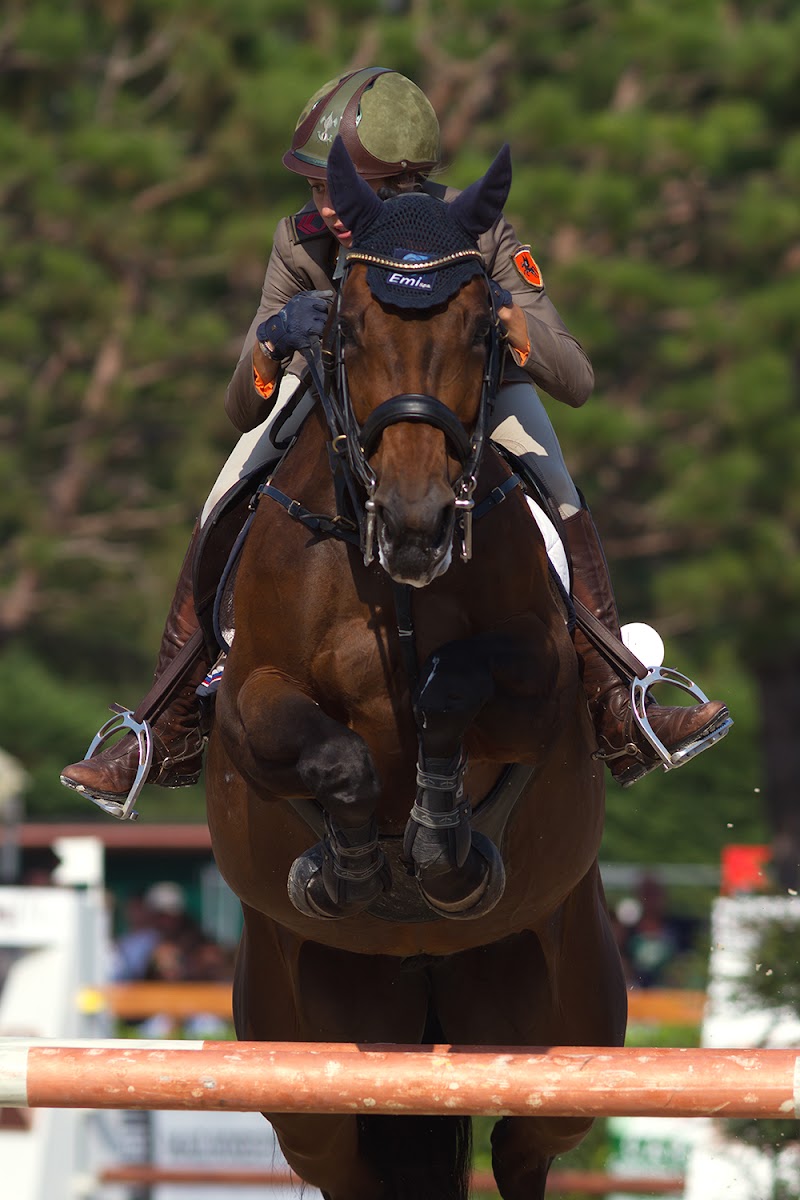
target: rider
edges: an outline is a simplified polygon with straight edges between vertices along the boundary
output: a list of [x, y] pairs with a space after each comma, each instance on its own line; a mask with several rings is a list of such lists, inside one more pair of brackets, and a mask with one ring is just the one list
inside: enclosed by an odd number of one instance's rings
[[[364, 68], [327, 83], [310, 99], [299, 120], [283, 165], [308, 181], [312, 198], [296, 215], [282, 219], [277, 229], [258, 308], [226, 395], [226, 412], [242, 435], [214, 486], [193, 534], [166, 624], [156, 670], [158, 681], [197, 628], [191, 572], [199, 530], [219, 499], [242, 477], [280, 456], [272, 437], [279, 418], [281, 439], [295, 432], [313, 401], [308, 397], [293, 411], [283, 412], [307, 370], [301, 351], [324, 327], [351, 236], [332, 209], [326, 183], [326, 156], [336, 134], [340, 134], [359, 173], [382, 196], [420, 189], [448, 201], [457, 193], [427, 178], [439, 160], [439, 128], [434, 110], [422, 92], [402, 74], [381, 68]], [[605, 558], [590, 514], [567, 471], [556, 436], [534, 385], [574, 408], [583, 405], [594, 385], [593, 370], [582, 348], [566, 328], [548, 296], [530, 246], [521, 244], [504, 217], [479, 240], [509, 346], [508, 361], [488, 431], [493, 439], [527, 462], [548, 488], [559, 508], [573, 565], [574, 593], [617, 640], [619, 621]], [[574, 639], [582, 662], [584, 685], [596, 729], [599, 758], [606, 760], [614, 777], [627, 786], [662, 762], [634, 721], [627, 682], [579, 629]], [[196, 692], [210, 665], [201, 653], [152, 726], [154, 757], [146, 781], [167, 787], [191, 785], [199, 777], [204, 746]], [[62, 783], [92, 796], [117, 802], [128, 795], [139, 768], [139, 746], [130, 732], [115, 744], [63, 770]], [[692, 706], [666, 707], [650, 702], [646, 711], [652, 729], [670, 752], [689, 746], [696, 752], [718, 739], [731, 723], [725, 704], [708, 702]]]

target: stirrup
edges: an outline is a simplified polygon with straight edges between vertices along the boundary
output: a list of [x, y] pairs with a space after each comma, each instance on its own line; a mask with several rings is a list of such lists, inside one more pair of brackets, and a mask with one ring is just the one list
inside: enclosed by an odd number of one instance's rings
[[115, 703], [109, 706], [116, 715], [108, 720], [100, 729], [93, 739], [84, 758], [89, 760], [111, 737], [125, 729], [131, 730], [137, 740], [139, 755], [139, 763], [133, 783], [124, 801], [118, 801], [93, 793], [87, 789], [82, 789], [84, 794], [107, 813], [121, 820], [137, 820], [139, 815], [133, 808], [144, 786], [152, 763], [153, 751], [153, 742], [151, 728], [147, 721], [137, 721], [134, 717], [132, 711]]
[[660, 760], [664, 772], [678, 768], [714, 744], [727, 734], [733, 723], [729, 715], [719, 724], [671, 753], [656, 734], [647, 716], [646, 702], [648, 690], [658, 683], [667, 683], [686, 691], [701, 704], [708, 703], [708, 698], [692, 680], [672, 668], [658, 666], [650, 669], [644, 677], [633, 679], [631, 685], [631, 709], [637, 726]]

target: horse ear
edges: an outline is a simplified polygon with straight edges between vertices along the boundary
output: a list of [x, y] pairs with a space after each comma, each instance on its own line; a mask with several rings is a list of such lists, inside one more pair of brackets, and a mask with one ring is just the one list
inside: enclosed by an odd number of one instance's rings
[[341, 136], [337, 135], [329, 152], [327, 167], [328, 190], [333, 207], [342, 223], [355, 237], [367, 227], [382, 209], [382, 203], [370, 186], [358, 175]]
[[475, 239], [492, 227], [502, 212], [510, 190], [512, 176], [510, 147], [505, 144], [483, 177], [469, 186], [450, 203], [450, 212], [468, 234]]

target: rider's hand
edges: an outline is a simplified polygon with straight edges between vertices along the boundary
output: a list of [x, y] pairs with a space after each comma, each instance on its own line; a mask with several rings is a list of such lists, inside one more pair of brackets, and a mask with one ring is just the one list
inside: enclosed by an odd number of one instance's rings
[[489, 287], [494, 300], [496, 310], [513, 307], [513, 298], [509, 290], [505, 288], [493, 279], [489, 279]]
[[288, 359], [295, 351], [309, 348], [314, 338], [320, 338], [328, 318], [329, 306], [335, 294], [330, 290], [311, 290], [299, 293], [290, 299], [281, 311], [260, 324], [256, 332], [257, 340], [267, 356], [278, 361]]

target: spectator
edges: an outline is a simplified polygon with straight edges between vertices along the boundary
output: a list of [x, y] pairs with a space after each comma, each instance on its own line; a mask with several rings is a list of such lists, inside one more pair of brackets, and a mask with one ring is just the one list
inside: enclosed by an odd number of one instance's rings
[[641, 987], [652, 987], [665, 984], [669, 968], [676, 956], [678, 948], [674, 934], [668, 923], [659, 916], [645, 914], [629, 940], [628, 950], [632, 963], [634, 978], [637, 985]]
[[616, 915], [625, 931], [620, 945], [632, 985], [644, 988], [669, 985], [670, 976], [679, 957], [689, 946], [691, 931], [683, 927], [687, 924], [667, 914], [667, 894], [661, 882], [650, 874], [641, 878], [636, 897], [628, 897], [617, 906]]
[[182, 889], [176, 883], [165, 881], [153, 885], [142, 895], [131, 897], [126, 907], [127, 932], [118, 939], [115, 946], [111, 974], [112, 982], [128, 982], [153, 977], [150, 973], [154, 954], [163, 941], [184, 936], [193, 925], [187, 915]]
[[[205, 936], [195, 921], [188, 915], [183, 891], [175, 882], [165, 881], [153, 885], [144, 894], [131, 897], [126, 906], [127, 931], [116, 941], [112, 979], [116, 982], [138, 981], [172, 983], [197, 982], [229, 982], [233, 973], [232, 956], [213, 940]], [[201, 1030], [203, 1036], [225, 1036], [228, 1026], [212, 1014], [199, 1013], [180, 1021], [163, 1012], [131, 1020], [140, 1036], [167, 1037]]]
[[[165, 940], [155, 949], [148, 978], [174, 982], [230, 982], [233, 974], [232, 956], [217, 943], [197, 932], [196, 936]], [[183, 1036], [209, 1038], [223, 1038], [229, 1034], [228, 1023], [213, 1013], [199, 1011], [179, 1020], [158, 1013], [140, 1026], [140, 1035], [154, 1037]]]

